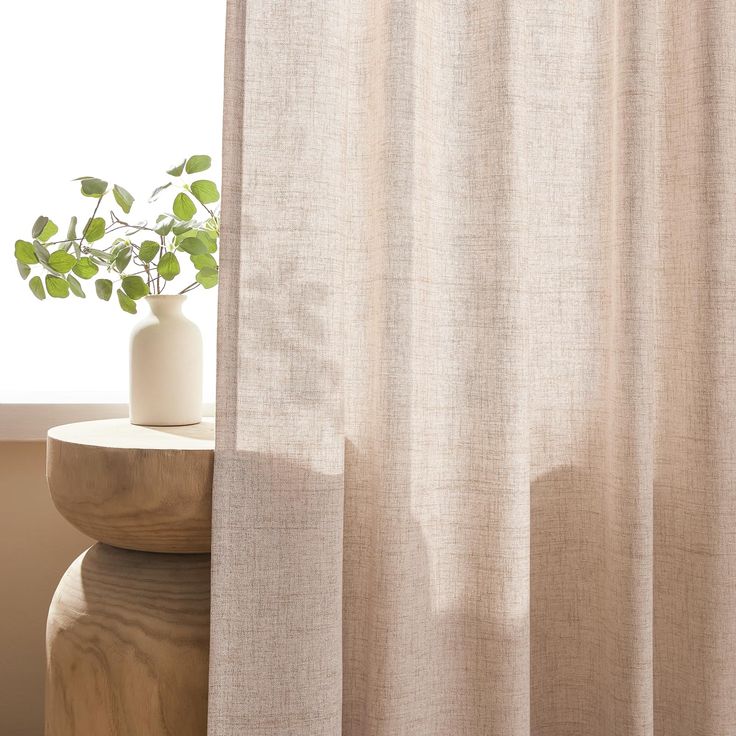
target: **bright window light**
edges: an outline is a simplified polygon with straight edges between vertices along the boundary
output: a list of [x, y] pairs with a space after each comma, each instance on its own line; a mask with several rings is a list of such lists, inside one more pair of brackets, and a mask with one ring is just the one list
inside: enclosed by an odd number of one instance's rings
[[[138, 317], [122, 313], [114, 298], [106, 304], [95, 297], [93, 282], [85, 282], [86, 301], [77, 298], [36, 300], [17, 272], [12, 250], [16, 239], [29, 239], [32, 224], [39, 215], [48, 215], [65, 231], [71, 214], [85, 222], [95, 201], [80, 196], [75, 176], [95, 176], [123, 185], [144, 205], [154, 187], [167, 180], [164, 170], [191, 154], [211, 154], [214, 166], [206, 176], [220, 182], [222, 87], [225, 3], [188, 0], [128, 0], [123, 4], [86, 0], [35, 0], [34, 2], [1, 4], [0, 97], [3, 101], [2, 174], [0, 178], [4, 242], [0, 272], [0, 300], [3, 316], [3, 345], [0, 363], [0, 402], [123, 402], [127, 398], [128, 334]], [[197, 289], [189, 296], [184, 312], [199, 324], [204, 337], [205, 401], [213, 400], [216, 339], [216, 290]], [[145, 205], [131, 214], [145, 214]]]

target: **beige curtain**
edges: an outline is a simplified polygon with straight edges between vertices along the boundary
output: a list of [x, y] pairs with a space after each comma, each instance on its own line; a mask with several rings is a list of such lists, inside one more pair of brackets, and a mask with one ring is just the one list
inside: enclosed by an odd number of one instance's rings
[[736, 727], [736, 3], [730, 0], [230, 0], [227, 39], [222, 273], [214, 527], [210, 736], [734, 736]]

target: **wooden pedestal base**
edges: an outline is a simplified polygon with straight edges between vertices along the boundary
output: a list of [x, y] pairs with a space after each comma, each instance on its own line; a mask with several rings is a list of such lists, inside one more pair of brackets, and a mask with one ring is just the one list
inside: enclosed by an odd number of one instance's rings
[[206, 554], [162, 554], [124, 550], [98, 543], [81, 555], [69, 568], [57, 588], [50, 608], [47, 630], [46, 736], [202, 736], [206, 734], [210, 556]]
[[60, 582], [51, 604], [47, 625], [46, 736], [205, 736], [207, 716], [211, 491], [215, 426], [210, 419], [192, 427], [139, 427], [120, 419], [69, 424], [51, 429], [48, 436], [47, 476], [52, 497], [60, 512], [79, 529], [102, 542], [91, 547], [72, 564]]

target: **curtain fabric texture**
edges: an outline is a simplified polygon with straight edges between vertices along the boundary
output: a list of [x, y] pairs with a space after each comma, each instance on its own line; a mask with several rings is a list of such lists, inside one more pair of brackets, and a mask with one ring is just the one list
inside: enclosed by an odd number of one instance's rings
[[574, 2], [447, 0], [230, 0], [227, 37], [217, 443], [214, 497], [210, 736], [728, 736], [736, 733], [736, 8], [732, 0], [581, 0]]

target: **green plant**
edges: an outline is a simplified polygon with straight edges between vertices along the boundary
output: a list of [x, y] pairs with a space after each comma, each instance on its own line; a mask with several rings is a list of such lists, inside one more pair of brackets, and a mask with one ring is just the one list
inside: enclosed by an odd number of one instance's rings
[[[107, 181], [87, 176], [78, 178], [83, 196], [97, 200], [91, 215], [78, 235], [77, 216], [71, 217], [65, 239], [51, 240], [58, 232], [58, 226], [46, 216], [40, 216], [33, 225], [30, 240], [16, 240], [15, 256], [19, 273], [28, 282], [31, 292], [39, 299], [74, 296], [84, 298], [85, 294], [81, 281], [95, 278], [95, 292], [100, 299], [109, 301], [115, 289], [120, 307], [128, 313], [137, 313], [136, 301], [147, 295], [163, 293], [167, 285], [181, 275], [180, 257], [188, 256], [195, 270], [194, 280], [177, 293], [184, 294], [197, 287], [212, 288], [218, 283], [219, 269], [215, 255], [219, 240], [219, 214], [210, 206], [220, 200], [216, 182], [196, 176], [210, 167], [211, 157], [197, 154], [186, 159], [166, 172], [171, 179], [155, 189], [149, 201], [154, 202], [165, 193], [174, 195], [170, 209], [159, 214], [151, 225], [148, 221], [133, 223], [127, 221], [135, 199], [126, 189], [115, 183], [111, 188]], [[111, 194], [118, 209], [111, 209], [107, 219], [97, 215], [103, 202]]]

